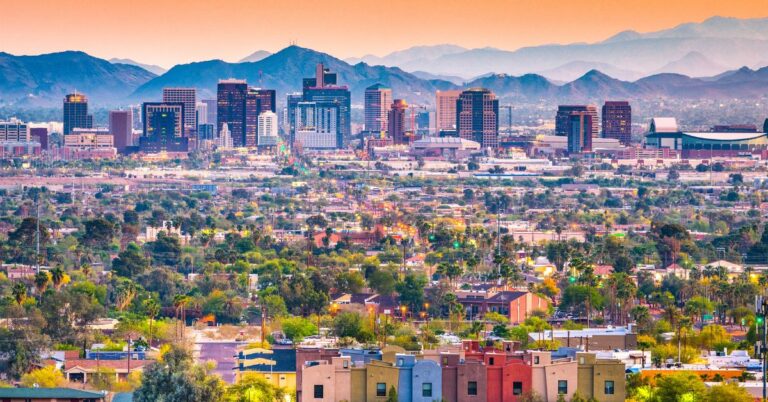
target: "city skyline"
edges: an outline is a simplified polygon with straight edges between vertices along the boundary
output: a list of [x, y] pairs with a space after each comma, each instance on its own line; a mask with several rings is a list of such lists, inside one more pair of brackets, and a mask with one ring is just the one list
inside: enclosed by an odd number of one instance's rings
[[[714, 16], [749, 18], [768, 16], [761, 1], [739, 1], [726, 4], [716, 1], [662, 3], [656, 0], [648, 2], [634, 1], [618, 3], [602, 1], [599, 7], [584, 8], [577, 4], [565, 4], [552, 0], [533, 3], [529, 0], [512, 2], [489, 1], [476, 4], [449, 2], [437, 7], [428, 2], [401, 3], [408, 8], [410, 18], [416, 20], [421, 16], [432, 22], [421, 24], [403, 24], [383, 37], [378, 37], [376, 30], [362, 30], [372, 12], [383, 21], [390, 15], [399, 19], [401, 7], [376, 8], [372, 3], [334, 0], [325, 8], [303, 7], [301, 1], [251, 3], [232, 0], [216, 5], [194, 0], [183, 8], [170, 1], [149, 2], [145, 0], [131, 2], [119, 1], [104, 3], [88, 0], [73, 1], [74, 6], [66, 8], [48, 7], [46, 2], [24, 2], [12, 0], [3, 8], [7, 18], [0, 30], [0, 35], [6, 39], [0, 48], [7, 53], [29, 55], [69, 50], [80, 50], [104, 58], [128, 58], [144, 63], [158, 64], [164, 67], [201, 60], [219, 59], [237, 61], [258, 50], [277, 51], [293, 43], [323, 51], [344, 58], [373, 54], [379, 56], [414, 46], [443, 44], [448, 43], [469, 48], [491, 47], [508, 50], [537, 45], [600, 41], [625, 30], [646, 32], [673, 27], [683, 23], [702, 21]], [[30, 36], [24, 28], [35, 19], [47, 21], [39, 35]], [[344, 14], [344, 23], [325, 24], [321, 35], [315, 32], [316, 25], [307, 22], [322, 20], [335, 21]], [[200, 29], [200, 25], [183, 23], [208, 18], [216, 28], [213, 32]], [[477, 34], [466, 35], [453, 28], [459, 24], [476, 29]], [[269, 15], [271, 24], [252, 24], [255, 15]], [[159, 36], [166, 39], [161, 46], [143, 46], [146, 41]], [[74, 21], [86, 21], [91, 28], [86, 30], [70, 29]], [[600, 20], [600, 24], [581, 24], [582, 17]], [[180, 23], [168, 23], [165, 16], [172, 12]], [[259, 38], [259, 41], [242, 41], [243, 37]], [[104, 17], [120, 15], [120, 22]], [[152, 30], [135, 29], [142, 26], [153, 26]], [[144, 12], [150, 5], [154, 12]], [[357, 32], [352, 38], [348, 32]], [[228, 21], [217, 25], [215, 21]]]

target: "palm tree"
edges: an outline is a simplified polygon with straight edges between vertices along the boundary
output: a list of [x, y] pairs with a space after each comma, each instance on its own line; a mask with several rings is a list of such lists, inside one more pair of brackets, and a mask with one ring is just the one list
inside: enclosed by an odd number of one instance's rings
[[42, 293], [43, 294], [47, 288], [51, 280], [49, 274], [43, 271], [39, 271], [34, 277], [33, 281], [38, 294], [42, 297]]
[[14, 283], [12, 290], [12, 294], [14, 298], [18, 305], [21, 305], [25, 300], [27, 296], [27, 288], [25, 284], [21, 282]]
[[[178, 327], [177, 334], [180, 338], [184, 338], [184, 329], [186, 325], [186, 315], [185, 310], [186, 304], [190, 301], [190, 297], [186, 295], [180, 294], [174, 295], [173, 303], [175, 308], [176, 318], [178, 323]], [[180, 316], [182, 321], [178, 321]]]
[[152, 327], [154, 319], [159, 313], [160, 309], [160, 304], [154, 299], [148, 299], [144, 301], [143, 305], [145, 313], [149, 319], [149, 343], [151, 347], [153, 339], [153, 329]]
[[51, 275], [51, 279], [53, 283], [54, 287], [57, 291], [60, 290], [61, 286], [63, 285], [65, 274], [62, 268], [60, 267], [56, 267], [50, 271]]

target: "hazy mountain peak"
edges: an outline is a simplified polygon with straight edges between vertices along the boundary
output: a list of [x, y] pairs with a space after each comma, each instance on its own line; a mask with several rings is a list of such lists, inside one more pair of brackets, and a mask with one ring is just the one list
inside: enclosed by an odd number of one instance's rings
[[263, 50], [258, 50], [238, 61], [241, 63], [244, 62], [257, 62], [273, 54], [271, 52]]
[[113, 58], [108, 60], [111, 64], [123, 64], [136, 66], [144, 69], [156, 75], [160, 75], [165, 73], [168, 70], [160, 66], [149, 64], [141, 63], [128, 58]]

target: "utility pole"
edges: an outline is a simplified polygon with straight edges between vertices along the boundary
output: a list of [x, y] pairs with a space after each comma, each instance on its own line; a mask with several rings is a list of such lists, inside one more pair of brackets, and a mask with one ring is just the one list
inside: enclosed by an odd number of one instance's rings
[[38, 192], [37, 201], [37, 213], [36, 226], [37, 224], [36, 231], [36, 271], [39, 275], [40, 269], [40, 195]]
[[755, 308], [756, 318], [755, 325], [757, 331], [761, 331], [755, 346], [755, 355], [760, 357], [762, 369], [762, 401], [764, 402], [768, 401], [768, 391], [766, 375], [768, 371], [768, 357], [766, 345], [768, 345], [768, 326], [765, 319], [768, 312], [768, 301], [763, 295], [755, 296]]

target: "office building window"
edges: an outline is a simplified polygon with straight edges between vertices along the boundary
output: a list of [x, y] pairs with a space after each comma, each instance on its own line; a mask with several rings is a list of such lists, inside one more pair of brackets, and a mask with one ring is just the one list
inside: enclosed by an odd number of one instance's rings
[[377, 383], [376, 388], [376, 396], [386, 396], [386, 383]]
[[314, 398], [316, 399], [320, 399], [324, 398], [324, 386], [322, 385], [314, 385]]
[[422, 386], [422, 396], [425, 397], [432, 397], [433, 393], [432, 392], [432, 383], [423, 383]]
[[568, 385], [567, 380], [559, 380], [558, 383], [558, 394], [567, 394], [568, 392]]
[[613, 395], [615, 392], [615, 384], [613, 380], [606, 380], [605, 383], [604, 390], [604, 394], [609, 395]]
[[470, 395], [477, 395], [478, 391], [477, 381], [469, 381], [468, 383], [467, 394]]
[[522, 395], [523, 391], [523, 389], [522, 382], [515, 381], [514, 383], [513, 381], [513, 395]]

